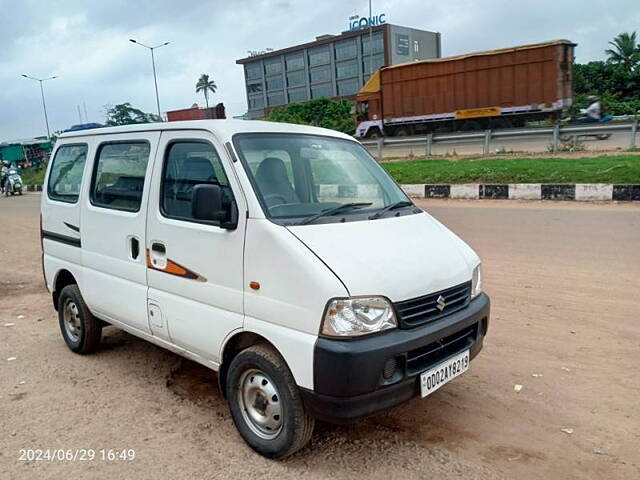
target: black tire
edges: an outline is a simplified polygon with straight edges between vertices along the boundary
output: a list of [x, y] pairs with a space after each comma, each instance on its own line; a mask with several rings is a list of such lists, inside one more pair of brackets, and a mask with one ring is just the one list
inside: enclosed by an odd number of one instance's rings
[[382, 135], [378, 127], [372, 127], [367, 133], [366, 138], [371, 139], [377, 139], [381, 137], [382, 137]]
[[[265, 344], [258, 344], [241, 351], [231, 362], [227, 373], [225, 389], [229, 406], [235, 426], [246, 443], [256, 452], [268, 458], [277, 459], [291, 455], [305, 446], [311, 438], [316, 420], [306, 413], [299, 390], [291, 373], [283, 358], [271, 347]], [[272, 381], [279, 396], [272, 397], [274, 402], [280, 402], [282, 419], [281, 426], [273, 438], [263, 438], [255, 432], [256, 427], [250, 425], [249, 415], [244, 408], [240, 395], [243, 376], [253, 383], [252, 373], [256, 371], [262, 373]]]
[[[63, 338], [69, 349], [78, 354], [87, 354], [96, 351], [100, 346], [102, 330], [102, 322], [93, 316], [83, 299], [79, 289], [77, 285], [73, 284], [63, 288], [59, 296], [58, 303], [58, 308], [59, 324]], [[76, 314], [77, 311], [78, 327], [73, 331], [66, 326], [67, 322], [65, 318], [65, 314]]]

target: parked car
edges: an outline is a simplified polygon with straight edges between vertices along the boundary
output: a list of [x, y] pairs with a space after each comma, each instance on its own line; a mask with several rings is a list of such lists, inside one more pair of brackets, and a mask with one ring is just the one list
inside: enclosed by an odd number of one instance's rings
[[418, 396], [424, 397], [467, 370], [482, 347], [489, 323], [489, 299], [481, 290], [480, 258], [458, 237], [414, 204], [360, 144], [345, 134], [316, 127], [235, 120], [206, 120], [116, 127], [65, 133], [59, 137], [47, 173], [40, 212], [44, 272], [65, 343], [73, 351], [84, 355], [99, 348], [102, 327], [110, 324], [218, 371], [219, 384], [241, 436], [256, 452], [271, 458], [285, 457], [303, 447], [312, 435], [315, 419], [342, 422], [365, 417]]

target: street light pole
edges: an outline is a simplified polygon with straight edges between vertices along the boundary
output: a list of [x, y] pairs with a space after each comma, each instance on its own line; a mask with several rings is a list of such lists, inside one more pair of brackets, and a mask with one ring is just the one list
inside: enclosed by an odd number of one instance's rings
[[57, 76], [53, 76], [46, 78], [40, 78], [32, 77], [22, 73], [22, 77], [33, 80], [38, 81], [40, 85], [41, 95], [46, 126], [47, 132], [47, 138], [49, 139], [51, 138], [47, 112], [43, 86], [43, 81], [51, 80], [57, 78]]
[[167, 45], [171, 42], [166, 42], [156, 46], [151, 47], [144, 44], [134, 39], [129, 39], [130, 42], [137, 44], [146, 48], [150, 50], [151, 54], [154, 82], [156, 98], [158, 116], [161, 117], [161, 113], [160, 106], [158, 89], [156, 72], [155, 63], [154, 50]]

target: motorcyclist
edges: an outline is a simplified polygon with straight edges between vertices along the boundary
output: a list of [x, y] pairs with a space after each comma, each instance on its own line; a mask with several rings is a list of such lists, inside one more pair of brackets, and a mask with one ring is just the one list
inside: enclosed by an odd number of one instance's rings
[[2, 162], [2, 167], [0, 175], [0, 188], [3, 193], [4, 193], [5, 188], [8, 177], [10, 165], [10, 163], [5, 161], [6, 162]]
[[589, 106], [585, 109], [581, 110], [581, 113], [584, 115], [583, 120], [586, 123], [595, 122], [599, 122], [602, 117], [602, 106], [597, 96], [588, 96]]

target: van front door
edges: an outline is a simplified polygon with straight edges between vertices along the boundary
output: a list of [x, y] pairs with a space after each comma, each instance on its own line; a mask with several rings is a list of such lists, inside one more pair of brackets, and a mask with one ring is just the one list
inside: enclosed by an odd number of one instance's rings
[[[160, 140], [148, 208], [146, 244], [149, 304], [161, 311], [154, 311], [154, 321], [149, 319], [153, 334], [164, 338], [193, 354], [215, 364], [220, 363], [219, 354], [220, 348], [227, 334], [243, 326], [243, 257], [246, 205], [230, 162], [222, 147], [212, 135], [201, 131], [163, 132]], [[218, 224], [196, 220], [192, 215], [192, 193], [195, 186], [201, 184], [216, 184], [223, 188], [223, 202], [239, 211], [237, 228], [225, 229]], [[163, 322], [156, 321], [159, 314]]]
[[89, 306], [99, 317], [123, 323], [138, 330], [150, 333], [147, 310], [147, 293], [146, 262], [144, 253], [146, 205], [153, 162], [160, 132], [137, 132], [136, 133], [95, 136], [96, 149], [88, 195], [83, 203], [82, 222], [82, 258], [84, 267], [83, 296]]

